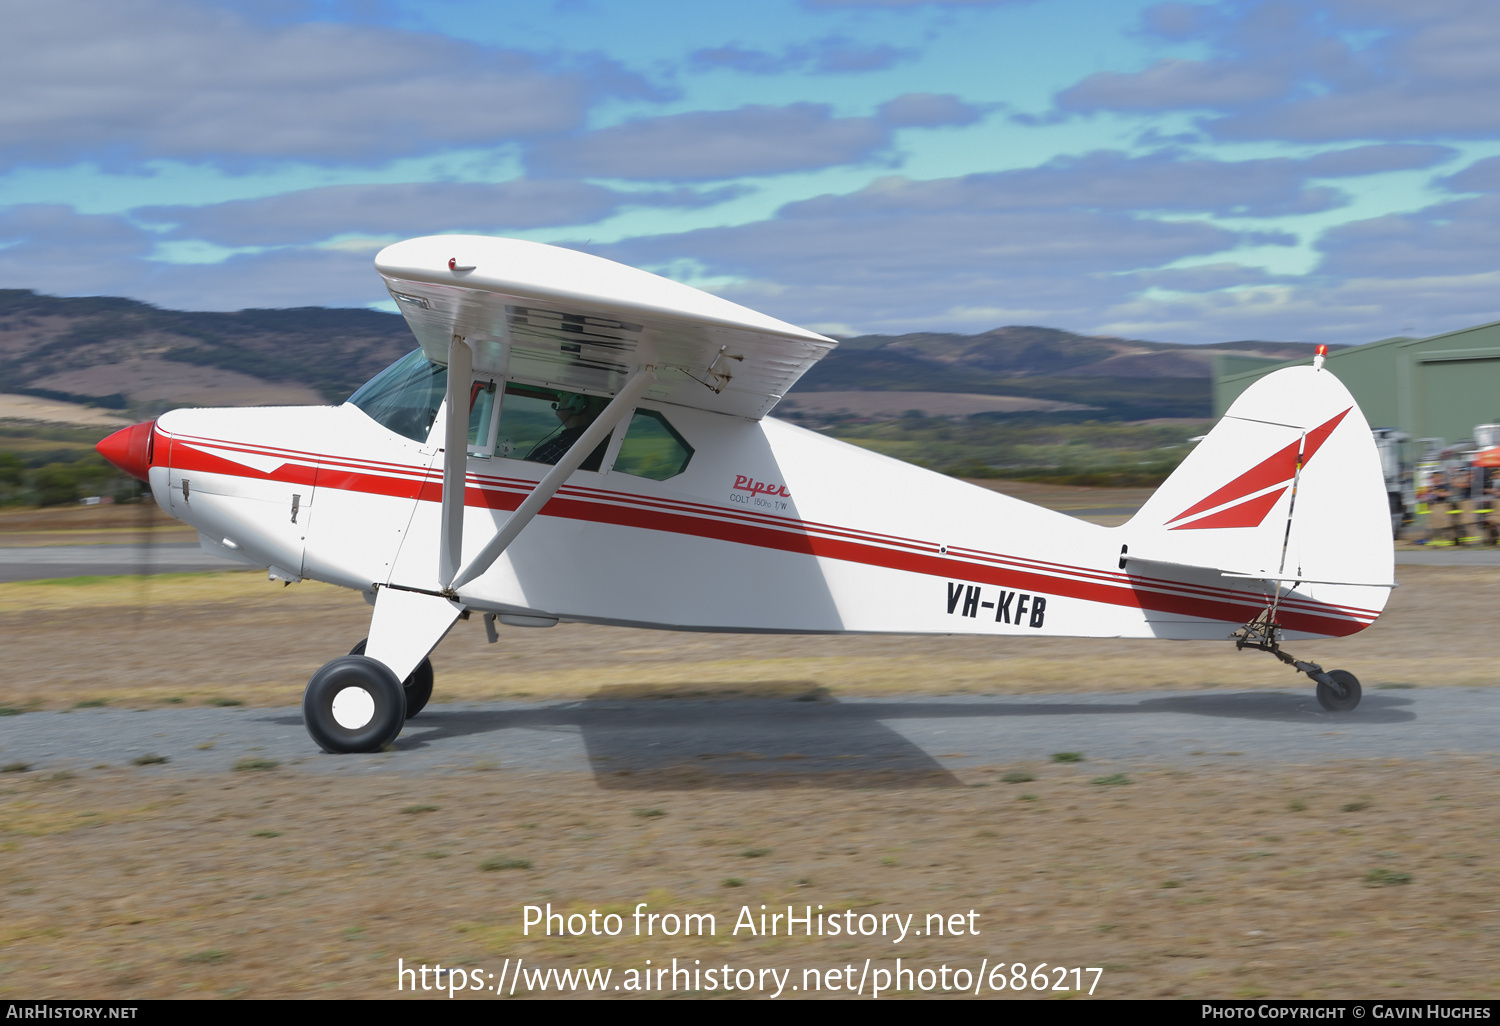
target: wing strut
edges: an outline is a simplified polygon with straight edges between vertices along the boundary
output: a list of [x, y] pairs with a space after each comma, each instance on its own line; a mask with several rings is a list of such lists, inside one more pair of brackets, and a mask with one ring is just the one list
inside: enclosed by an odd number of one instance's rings
[[472, 369], [472, 351], [462, 335], [454, 334], [451, 339], [448, 352], [447, 393], [447, 413], [440, 532], [439, 579], [445, 585], [458, 573], [462, 559], [462, 543], [467, 465], [467, 448]]
[[[635, 405], [654, 381], [654, 367], [646, 366], [638, 370], [558, 462], [549, 471], [490, 541], [450, 582], [445, 582], [445, 594], [456, 594], [457, 590], [484, 573], [586, 458]], [[449, 492], [446, 477], [443, 501], [444, 526], [448, 523]], [[459, 490], [452, 497], [461, 512], [463, 499]]]

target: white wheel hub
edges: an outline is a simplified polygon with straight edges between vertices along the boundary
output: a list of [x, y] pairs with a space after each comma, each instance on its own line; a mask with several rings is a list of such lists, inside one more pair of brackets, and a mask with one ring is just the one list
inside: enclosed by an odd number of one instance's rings
[[357, 686], [344, 687], [337, 693], [332, 703], [332, 715], [340, 727], [349, 730], [356, 730], [364, 727], [374, 718], [375, 704], [373, 696], [365, 688]]

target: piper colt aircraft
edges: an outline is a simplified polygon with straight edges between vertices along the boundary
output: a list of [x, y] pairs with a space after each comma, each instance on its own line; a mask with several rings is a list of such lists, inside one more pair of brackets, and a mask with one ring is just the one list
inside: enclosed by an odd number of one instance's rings
[[374, 605], [368, 640], [319, 669], [306, 688], [303, 709], [310, 736], [329, 753], [375, 751], [389, 744], [432, 694], [430, 654], [458, 619], [481, 613], [491, 642], [500, 624], [543, 628], [564, 621], [678, 630], [785, 633], [871, 632], [1230, 640], [1269, 652], [1313, 678], [1325, 709], [1352, 710], [1362, 694], [1354, 675], [1294, 659], [1279, 647], [1284, 639], [1352, 635], [1375, 620], [1393, 587], [1393, 548], [1381, 466], [1370, 430], [1350, 394], [1321, 363], [1278, 371], [1250, 387], [1128, 524], [1107, 529], [843, 443], [767, 416], [786, 392], [836, 341], [664, 278], [581, 252], [512, 239], [449, 235], [398, 242], [379, 253], [375, 265], [420, 344], [336, 407], [180, 409], [114, 434], [97, 447], [113, 464], [148, 482], [159, 505], [198, 530], [204, 550], [266, 568], [274, 580], [316, 579], [360, 591]]

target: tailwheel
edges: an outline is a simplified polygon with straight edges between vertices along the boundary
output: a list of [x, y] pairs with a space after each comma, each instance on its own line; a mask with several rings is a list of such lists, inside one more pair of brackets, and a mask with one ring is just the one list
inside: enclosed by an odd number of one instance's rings
[[1353, 674], [1343, 670], [1333, 670], [1327, 672], [1328, 683], [1318, 682], [1316, 690], [1317, 699], [1323, 708], [1331, 712], [1347, 712], [1353, 710], [1360, 702], [1362, 695], [1361, 685]]
[[390, 744], [399, 733], [406, 717], [405, 695], [401, 684], [384, 664], [362, 655], [351, 655], [337, 658], [324, 665], [311, 679], [304, 695], [303, 706], [305, 725], [313, 740], [326, 751], [336, 754], [380, 751]]
[[[410, 719], [418, 714], [430, 700], [434, 687], [435, 675], [429, 658], [425, 658], [402, 683], [406, 701], [406, 718]], [[350, 655], [363, 655], [366, 649], [367, 639], [363, 639], [351, 649]]]
[[1316, 684], [1317, 700], [1325, 710], [1332, 712], [1349, 712], [1358, 706], [1362, 696], [1362, 690], [1358, 680], [1353, 674], [1343, 670], [1324, 671], [1319, 664], [1297, 659], [1279, 647], [1280, 626], [1275, 622], [1274, 606], [1268, 608], [1264, 614], [1234, 631], [1232, 635], [1238, 650], [1247, 648], [1269, 652], [1279, 660], [1311, 678]]

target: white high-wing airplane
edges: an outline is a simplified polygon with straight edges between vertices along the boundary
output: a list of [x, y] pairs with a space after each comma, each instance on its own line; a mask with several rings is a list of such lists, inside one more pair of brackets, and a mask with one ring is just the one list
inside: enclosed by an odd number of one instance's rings
[[1393, 548], [1382, 469], [1369, 427], [1348, 391], [1321, 363], [1278, 371], [1251, 387], [1128, 524], [1098, 526], [827, 438], [767, 416], [781, 397], [836, 342], [670, 280], [580, 252], [510, 239], [446, 235], [409, 240], [383, 249], [375, 264], [421, 345], [336, 407], [180, 409], [114, 434], [97, 447], [114, 465], [148, 482], [159, 505], [198, 530], [204, 550], [267, 568], [275, 580], [315, 579], [362, 591], [374, 607], [367, 643], [323, 666], [308, 683], [303, 708], [311, 737], [328, 752], [375, 751], [389, 744], [432, 693], [431, 652], [457, 620], [479, 611], [493, 642], [496, 622], [537, 628], [570, 621], [680, 630], [784, 633], [883, 632], [1227, 640], [1268, 651], [1313, 678], [1325, 709], [1352, 710], [1362, 694], [1354, 675], [1295, 660], [1278, 647], [1283, 639], [1352, 635], [1375, 621], [1393, 586]]

